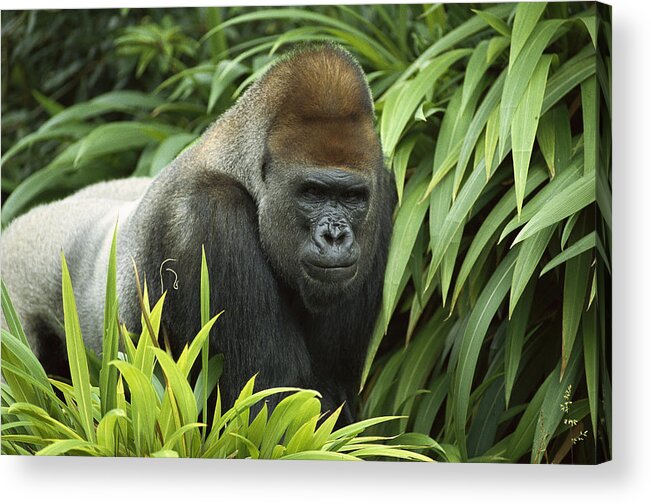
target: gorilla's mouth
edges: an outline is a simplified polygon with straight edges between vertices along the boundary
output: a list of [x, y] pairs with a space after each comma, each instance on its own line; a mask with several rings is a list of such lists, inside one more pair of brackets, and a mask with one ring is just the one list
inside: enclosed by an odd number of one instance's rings
[[332, 265], [318, 264], [311, 262], [303, 261], [303, 266], [308, 276], [317, 281], [327, 283], [338, 283], [347, 281], [353, 278], [357, 271], [357, 263], [356, 261], [349, 264], [342, 264]]

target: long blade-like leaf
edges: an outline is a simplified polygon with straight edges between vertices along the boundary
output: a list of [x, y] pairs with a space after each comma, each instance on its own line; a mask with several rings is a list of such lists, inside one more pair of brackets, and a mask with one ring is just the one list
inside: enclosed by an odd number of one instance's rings
[[72, 381], [81, 421], [87, 441], [96, 442], [93, 418], [93, 406], [91, 400], [91, 385], [87, 359], [80, 325], [69, 270], [62, 252], [62, 291], [66, 345], [69, 364]]
[[536, 67], [525, 92], [513, 115], [511, 127], [513, 166], [518, 214], [521, 213], [527, 176], [542, 105], [547, 76], [552, 57], [544, 54]]
[[455, 420], [454, 426], [458, 444], [463, 458], [467, 458], [465, 426], [467, 418], [471, 388], [478, 357], [490, 323], [509, 289], [516, 257], [517, 250], [512, 250], [502, 261], [486, 285], [472, 311], [465, 331], [462, 338], [461, 348], [459, 353], [457, 368], [454, 375], [453, 383]]

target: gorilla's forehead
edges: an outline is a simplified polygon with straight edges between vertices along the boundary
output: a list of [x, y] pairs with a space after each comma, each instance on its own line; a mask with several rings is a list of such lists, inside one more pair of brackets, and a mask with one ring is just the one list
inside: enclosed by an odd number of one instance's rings
[[312, 116], [308, 117], [286, 116], [275, 125], [268, 140], [268, 147], [273, 158], [292, 162], [320, 166], [334, 166], [349, 170], [362, 171], [372, 171], [381, 160], [381, 148], [370, 117], [353, 115], [342, 117], [324, 117]]
[[298, 179], [301, 183], [320, 185], [327, 185], [331, 187], [339, 187], [343, 189], [349, 189], [358, 186], [367, 186], [367, 177], [358, 172], [352, 171], [345, 167], [332, 166], [328, 167], [303, 165], [292, 168], [294, 178]]
[[381, 147], [375, 130], [372, 98], [362, 70], [346, 52], [332, 47], [324, 46], [317, 50], [300, 53], [278, 65], [265, 78], [264, 84], [276, 92], [278, 101], [267, 143], [267, 147], [274, 158], [289, 162], [323, 166], [338, 166], [349, 170], [372, 171], [382, 159]]

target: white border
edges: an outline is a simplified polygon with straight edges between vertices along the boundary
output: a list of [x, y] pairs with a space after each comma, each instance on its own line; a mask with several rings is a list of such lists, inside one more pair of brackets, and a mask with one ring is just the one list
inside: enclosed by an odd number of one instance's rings
[[[145, 502], [229, 501], [250, 502], [348, 503], [353, 502], [516, 502], [531, 503], [648, 502], [651, 497], [651, 395], [649, 375], [651, 359], [651, 333], [649, 329], [650, 241], [651, 164], [649, 160], [651, 81], [650, 68], [651, 32], [649, 3], [631, 0], [613, 0], [614, 76], [613, 88], [614, 186], [614, 275], [613, 290], [614, 312], [614, 462], [596, 467], [580, 467], [418, 464], [402, 463], [356, 463], [173, 460], [0, 457], [0, 497], [3, 502], [128, 502], [143, 498]], [[118, 5], [149, 7], [193, 5], [268, 5], [328, 3], [304, 0], [300, 2], [266, 1], [223, 2], [199, 0], [189, 2], [152, 0], [122, 1]], [[18, 2], [0, 1], [1, 9], [116, 7], [115, 3], [104, 1], [45, 1], [25, 0]], [[373, 3], [369, 1], [350, 1], [338, 3]]]

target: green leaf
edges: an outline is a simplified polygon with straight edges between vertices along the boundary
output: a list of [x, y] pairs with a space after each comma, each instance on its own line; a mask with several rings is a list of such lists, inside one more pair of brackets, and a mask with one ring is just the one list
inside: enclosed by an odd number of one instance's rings
[[1, 303], [3, 315], [9, 331], [13, 336], [17, 338], [27, 347], [30, 347], [26, 337], [19, 318], [10, 298], [9, 293], [4, 281], [0, 280], [1, 290]]
[[560, 245], [562, 250], [564, 250], [567, 243], [577, 222], [579, 217], [580, 217], [580, 213], [575, 213], [567, 219], [562, 232]]
[[116, 427], [120, 429], [120, 421], [123, 420], [125, 427], [127, 415], [125, 411], [121, 409], [112, 409], [105, 413], [99, 423], [97, 429], [97, 440], [98, 444], [110, 452], [114, 456], [118, 456], [118, 447], [120, 436], [116, 434]]
[[479, 85], [486, 71], [489, 67], [489, 62], [487, 56], [489, 40], [484, 40], [477, 45], [470, 58], [466, 67], [465, 75], [462, 89], [461, 110], [465, 109], [470, 99]]
[[103, 415], [117, 407], [117, 384], [118, 374], [117, 369], [108, 364], [117, 358], [119, 344], [117, 284], [117, 254], [116, 247], [118, 226], [116, 222], [112, 239], [109, 257], [106, 285], [103, 332], [102, 349], [102, 366], [100, 370], [100, 387], [101, 411]]
[[[188, 433], [192, 431], [195, 431], [204, 424], [196, 422], [192, 422], [184, 425], [177, 430], [172, 434], [166, 438], [165, 443], [160, 451], [170, 451], [180, 442], [182, 442], [182, 438]], [[175, 451], [177, 454], [178, 452], [176, 449]]]
[[486, 56], [489, 63], [492, 64], [496, 59], [510, 44], [510, 37], [506, 36], [501, 37], [495, 37], [489, 40], [489, 43]]
[[454, 237], [465, 221], [473, 206], [476, 202], [487, 183], [485, 175], [485, 170], [484, 163], [482, 161], [471, 174], [461, 190], [450, 210], [447, 214], [439, 233], [436, 245], [432, 252], [432, 257], [426, 283], [426, 288], [428, 287], [433, 278], [434, 274], [438, 268]]
[[91, 400], [91, 386], [87, 360], [70, 276], [65, 258], [62, 252], [61, 256], [62, 264], [62, 289], [64, 320], [68, 361], [76, 400], [86, 440], [96, 442], [93, 417], [93, 406]]
[[535, 69], [525, 92], [513, 115], [511, 127], [512, 149], [516, 195], [518, 214], [521, 213], [528, 170], [539, 119], [549, 68], [551, 61], [551, 56], [543, 55]]
[[44, 131], [67, 122], [87, 120], [110, 112], [134, 112], [140, 110], [151, 110], [163, 103], [163, 99], [154, 95], [142, 92], [134, 91], [123, 90], [119, 91], [113, 91], [97, 97], [87, 102], [71, 106], [55, 115], [42, 126], [39, 131]]
[[554, 120], [554, 111], [557, 109], [553, 109], [540, 118], [536, 135], [539, 146], [547, 165], [551, 177], [554, 177], [555, 173], [555, 147], [556, 143], [555, 138], [555, 134], [556, 130]]
[[380, 125], [382, 143], [386, 157], [390, 159], [406, 126], [426, 93], [434, 87], [438, 79], [449, 70], [454, 63], [472, 52], [466, 49], [456, 49], [448, 52], [430, 61], [418, 74], [413, 80], [391, 88], [386, 94]]
[[[451, 310], [455, 305], [462, 288], [471, 273], [481, 265], [488, 254], [487, 246], [492, 240], [496, 240], [495, 235], [503, 223], [515, 209], [516, 205], [514, 195], [514, 187], [508, 190], [483, 221], [470, 246], [467, 251], [462, 265], [459, 271], [452, 300]], [[530, 171], [525, 190], [525, 195], [529, 194], [547, 179], [545, 171], [539, 166], [534, 166]]]
[[322, 449], [327, 441], [331, 438], [332, 432], [343, 408], [342, 404], [324, 420], [316, 430], [313, 437], [312, 447]]
[[214, 72], [210, 89], [210, 93], [208, 101], [207, 112], [210, 113], [214, 110], [215, 105], [228, 86], [235, 82], [236, 79], [247, 73], [248, 69], [246, 67], [236, 60], [223, 60], [218, 63]]
[[148, 455], [151, 457], [154, 458], [179, 458], [179, 454], [176, 451], [172, 450], [159, 450]]
[[568, 364], [566, 371], [559, 381], [561, 363], [559, 362], [551, 375], [552, 379], [548, 386], [541, 406], [537, 416], [537, 424], [534, 433], [534, 437], [531, 452], [531, 463], [540, 463], [545, 455], [547, 447], [564, 415], [560, 407], [565, 402], [564, 395], [568, 391], [568, 387], [572, 385], [572, 391], [576, 389], [576, 385], [578, 380], [579, 364], [581, 360], [581, 352], [573, 352], [572, 356]]
[[42, 437], [54, 439], [74, 439], [82, 441], [84, 440], [77, 432], [61, 422], [53, 418], [43, 409], [35, 405], [23, 402], [17, 402], [8, 407], [7, 413], [11, 415], [15, 415], [20, 418], [25, 417], [31, 419], [34, 427], [38, 427], [38, 431], [47, 433]]
[[510, 71], [533, 31], [546, 7], [546, 2], [523, 2], [516, 5], [514, 17], [510, 56], [509, 59], [509, 71]]
[[182, 370], [166, 352], [158, 348], [152, 348], [154, 352], [166, 378], [167, 385], [172, 391], [180, 412], [183, 425], [191, 423], [197, 418], [197, 412], [196, 403], [193, 392]]
[[[42, 408], [55, 418], [62, 419], [65, 406], [56, 396], [41, 364], [28, 346], [17, 337], [3, 329], [0, 341], [2, 348], [2, 376], [4, 380], [2, 387], [6, 383], [10, 388], [14, 401], [31, 403]], [[5, 390], [3, 390], [3, 401], [5, 397]]]
[[439, 112], [445, 112], [445, 108], [439, 107], [435, 107], [432, 103], [428, 101], [423, 101], [419, 106], [416, 111], [413, 118], [417, 121], [421, 121], [426, 122], [427, 118]]
[[490, 323], [509, 289], [516, 257], [517, 250], [512, 250], [501, 262], [486, 285], [473, 308], [461, 341], [461, 346], [457, 361], [457, 367], [454, 374], [452, 388], [454, 396], [454, 424], [457, 442], [463, 459], [467, 459], [466, 436], [465, 429], [472, 383], [480, 351]]
[[539, 263], [540, 259], [547, 247], [555, 229], [555, 226], [550, 226], [541, 230], [526, 240], [522, 242], [515, 265], [511, 288], [509, 310], [509, 317], [511, 317], [520, 297]]
[[406, 171], [411, 154], [418, 138], [417, 136], [412, 136], [401, 142], [394, 155], [392, 168], [393, 170], [398, 198], [398, 206], [402, 206], [403, 192], [404, 188]]
[[305, 451], [296, 453], [286, 454], [279, 458], [282, 460], [314, 460], [349, 461], [360, 461], [361, 459], [349, 454], [334, 452], [314, 450], [310, 451]]
[[155, 176], [164, 168], [173, 161], [184, 148], [197, 138], [195, 135], [186, 133], [180, 133], [171, 135], [160, 143], [154, 152], [149, 171], [149, 176]]
[[313, 440], [317, 422], [319, 418], [318, 414], [302, 425], [286, 444], [287, 446], [286, 454], [291, 454], [310, 449]]
[[334, 441], [350, 437], [354, 437], [363, 432], [370, 427], [383, 423], [404, 418], [400, 416], [382, 416], [380, 417], [372, 418], [359, 421], [341, 428], [331, 433], [328, 437], [328, 441]]
[[515, 110], [524, 95], [533, 74], [538, 65], [543, 52], [558, 30], [564, 24], [564, 20], [548, 20], [537, 24], [527, 43], [522, 50], [520, 55], [510, 69], [505, 81], [502, 97], [500, 112], [499, 152], [501, 157], [506, 153], [506, 142]]
[[593, 45], [595, 49], [598, 47], [597, 32], [598, 34], [597, 17], [595, 16], [581, 16], [578, 18], [582, 21], [590, 35]]
[[514, 230], [530, 221], [548, 202], [552, 198], [560, 193], [580, 178], [581, 170], [581, 166], [580, 159], [576, 158], [568, 169], [561, 172], [539, 190], [524, 206], [521, 215], [515, 215], [504, 227], [500, 235], [498, 242], [500, 242]]
[[358, 458], [371, 457], [380, 457], [395, 458], [409, 460], [414, 460], [424, 462], [432, 462], [432, 459], [419, 453], [388, 446], [377, 446], [375, 447], [362, 448], [351, 452], [350, 455]]
[[582, 114], [583, 118], [584, 163], [584, 174], [596, 170], [598, 154], [599, 114], [599, 103], [598, 90], [596, 76], [592, 75], [581, 83]]
[[209, 358], [207, 366], [208, 373], [207, 385], [204, 381], [204, 370], [203, 363], [195, 384], [194, 393], [197, 404], [198, 411], [204, 411], [204, 390], [207, 390], [206, 397], [209, 397], [215, 389], [220, 378], [223, 372], [224, 362], [224, 358], [223, 354], [216, 354]]
[[544, 114], [564, 96], [576, 86], [591, 75], [595, 74], [596, 68], [594, 54], [594, 50], [590, 44], [582, 49], [578, 54], [568, 60], [549, 78], [542, 109]]
[[[392, 312], [391, 308], [394, 304], [398, 292], [401, 279], [408, 264], [410, 255], [420, 228], [428, 208], [428, 204], [420, 202], [426, 188], [427, 179], [423, 176], [412, 178], [405, 191], [405, 197], [402, 205], [399, 209], [396, 217], [386, 270], [383, 294], [383, 301], [385, 309], [385, 323], [387, 325]], [[420, 172], [425, 174], [424, 169]]]
[[[204, 245], [202, 244], [201, 272], [200, 277], [200, 306], [201, 324], [204, 328], [210, 319], [210, 282]], [[208, 399], [209, 361], [210, 339], [208, 335], [202, 346], [201, 352], [202, 364], [201, 368], [202, 388], [203, 392], [202, 421], [205, 425], [209, 425], [207, 416], [208, 412]], [[205, 428], [201, 438], [205, 440], [206, 430]]]
[[588, 251], [596, 246], [596, 234], [594, 230], [592, 232], [578, 240], [569, 247], [560, 253], [545, 265], [540, 274], [541, 276], [563, 263], [575, 257], [584, 252]]
[[596, 326], [597, 310], [593, 307], [582, 315], [582, 328], [584, 359], [585, 373], [593, 435], [594, 433], [595, 443], [597, 439], [597, 427], [599, 419], [598, 413], [599, 403], [599, 368], [600, 346]]
[[[497, 142], [497, 130], [489, 131], [490, 128], [495, 128], [496, 124], [491, 123], [491, 117], [494, 122], [499, 116], [499, 101], [504, 81], [506, 76], [506, 72], [502, 72], [492, 85], [469, 125], [466, 123], [461, 125], [459, 129], [460, 133], [456, 141], [462, 140], [462, 145], [459, 154], [457, 166], [455, 172], [454, 197], [456, 197], [472, 152], [478, 144], [477, 143], [486, 124], [486, 135], [495, 135], [494, 141]], [[485, 144], [487, 150], [484, 155], [486, 160], [492, 164], [495, 145], [489, 144]], [[486, 137], [486, 140], [491, 143], [494, 139]], [[487, 166], [487, 174], [489, 170]]]
[[[228, 43], [226, 34], [223, 30], [219, 30], [209, 40], [212, 58], [217, 58], [228, 52]], [[205, 25], [211, 29], [219, 26], [223, 22], [222, 9], [217, 7], [208, 7], [204, 9], [205, 17]]]
[[151, 381], [145, 376], [143, 372], [132, 364], [119, 360], [115, 360], [110, 363], [118, 369], [128, 384], [130, 395], [130, 409], [129, 416], [133, 430], [133, 436], [136, 454], [141, 455], [150, 453], [160, 448], [160, 443], [155, 443], [155, 429], [156, 421], [160, 407], [160, 402]]
[[314, 391], [305, 390], [299, 391], [281, 400], [274, 409], [268, 421], [260, 446], [260, 458], [272, 458], [274, 447], [278, 444], [297, 414], [300, 412], [300, 407], [316, 395]]
[[562, 345], [562, 353], [561, 376], [564, 374], [566, 366], [570, 357], [583, 312], [587, 303], [586, 295], [590, 273], [590, 264], [592, 260], [592, 254], [586, 252], [568, 260], [565, 267], [564, 286], [563, 290]]
[[496, 106], [491, 113], [486, 124], [484, 151], [486, 174], [487, 179], [489, 178], [493, 170], [493, 160], [498, 141], [499, 135], [498, 129], [499, 123], [499, 106]]
[[505, 405], [508, 407], [514, 383], [516, 378], [520, 363], [524, 341], [530, 319], [529, 319], [534, 297], [535, 287], [535, 282], [530, 282], [525, 289], [519, 302], [513, 311], [506, 327], [506, 334], [504, 364], [505, 375], [504, 380]]
[[562, 220], [579, 211], [595, 201], [596, 196], [595, 192], [595, 176], [593, 172], [583, 176], [547, 201], [542, 207], [531, 219], [518, 234], [514, 240], [513, 245], [523, 240], [528, 238], [540, 230]]
[[53, 116], [65, 110], [65, 107], [53, 99], [50, 98], [36, 90], [32, 90], [32, 95], [39, 103], [47, 113], [48, 115]]
[[540, 386], [532, 398], [527, 405], [525, 411], [520, 420], [514, 432], [508, 442], [506, 451], [509, 461], [516, 462], [530, 451], [533, 443], [541, 408], [546, 395], [547, 391], [553, 383], [558, 381], [558, 367], [556, 370], [549, 374], [545, 380]]
[[450, 376], [447, 373], [439, 376], [435, 376], [431, 383], [428, 386], [429, 394], [421, 398], [417, 411], [414, 418], [413, 429], [416, 432], [427, 433], [431, 432], [434, 421], [442, 404], [448, 393], [449, 389]]
[[436, 362], [444, 342], [443, 334], [446, 327], [443, 321], [444, 311], [440, 310], [428, 323], [427, 327], [423, 330], [424, 336], [418, 337], [409, 346], [400, 375], [397, 378], [397, 387], [393, 395], [394, 411], [398, 411], [400, 407], [409, 397], [413, 397], [417, 390], [423, 386], [432, 369], [432, 364]]
[[[452, 200], [453, 177], [449, 174], [443, 178], [441, 183], [437, 184], [433, 189], [430, 195], [429, 216], [430, 249], [433, 251], [438, 247], [441, 237], [441, 232], [444, 224], [449, 212]], [[428, 273], [425, 291], [430, 290], [431, 280], [435, 272], [432, 263], [430, 263], [430, 268]], [[440, 266], [437, 263], [436, 267]]]
[[337, 18], [304, 9], [292, 8], [277, 8], [260, 10], [243, 14], [229, 19], [209, 31], [202, 37], [201, 42], [217, 34], [223, 32], [226, 28], [240, 24], [258, 21], [267, 21], [277, 19], [288, 19], [295, 22], [312, 23], [323, 26], [331, 30], [336, 30], [340, 38], [346, 39], [349, 44], [354, 45], [357, 50], [372, 61], [380, 68], [386, 68], [395, 62], [395, 57], [381, 44], [373, 37], [358, 29], [354, 25], [341, 21]]
[[42, 456], [57, 456], [64, 455], [72, 451], [77, 450], [93, 455], [100, 455], [107, 456], [107, 454], [98, 450], [97, 446], [87, 441], [74, 439], [67, 439], [65, 440], [58, 440], [53, 442], [44, 448], [38, 451], [35, 455]]
[[144, 147], [151, 142], [161, 142], [169, 136], [180, 131], [176, 128], [163, 124], [124, 121], [106, 124], [96, 127], [90, 134], [80, 141], [79, 148], [73, 162], [74, 168], [79, 166], [90, 159], [105, 155]]
[[427, 195], [445, 177], [450, 169], [456, 165], [452, 195], [452, 199], [456, 198], [460, 186], [463, 180], [468, 161], [493, 106], [498, 102], [505, 75], [504, 71], [496, 80], [474, 116], [473, 113], [482, 88], [476, 88], [463, 109], [460, 102], [461, 89], [457, 89], [451, 99], [439, 132], [436, 145], [433, 169], [433, 176], [427, 190]]
[[7, 161], [18, 153], [31, 146], [37, 143], [52, 140], [77, 140], [87, 135], [92, 128], [91, 125], [75, 123], [67, 123], [57, 127], [45, 130], [46, 131], [39, 130], [23, 137], [10, 147], [2, 156], [0, 162], [4, 165]]
[[2, 207], [2, 221], [3, 225], [7, 224], [14, 218], [37, 196], [46, 190], [52, 187], [56, 187], [66, 175], [74, 171], [72, 166], [80, 146], [78, 142], [68, 147], [49, 164], [42, 169], [37, 171], [25, 179], [18, 186], [5, 201]]
[[[463, 41], [471, 38], [478, 32], [484, 29], [487, 23], [485, 19], [479, 16], [474, 16], [469, 19], [443, 36], [439, 39], [416, 58], [402, 73], [396, 82], [399, 83], [403, 82], [409, 78], [421, 68], [431, 59]], [[481, 13], [495, 16], [501, 19], [508, 17], [514, 9], [514, 4], [502, 3], [482, 10]]]
[[504, 392], [504, 380], [502, 375], [496, 376], [494, 375], [487, 378], [484, 382], [489, 384], [485, 390], [479, 397], [476, 413], [473, 417], [468, 433], [467, 440], [468, 452], [472, 458], [483, 454], [494, 444], [496, 437], [501, 416], [505, 409]]
[[506, 37], [511, 37], [511, 29], [501, 18], [494, 14], [488, 11], [484, 11], [476, 9], [471, 10], [476, 14], [487, 24], [494, 29], [499, 33]]

